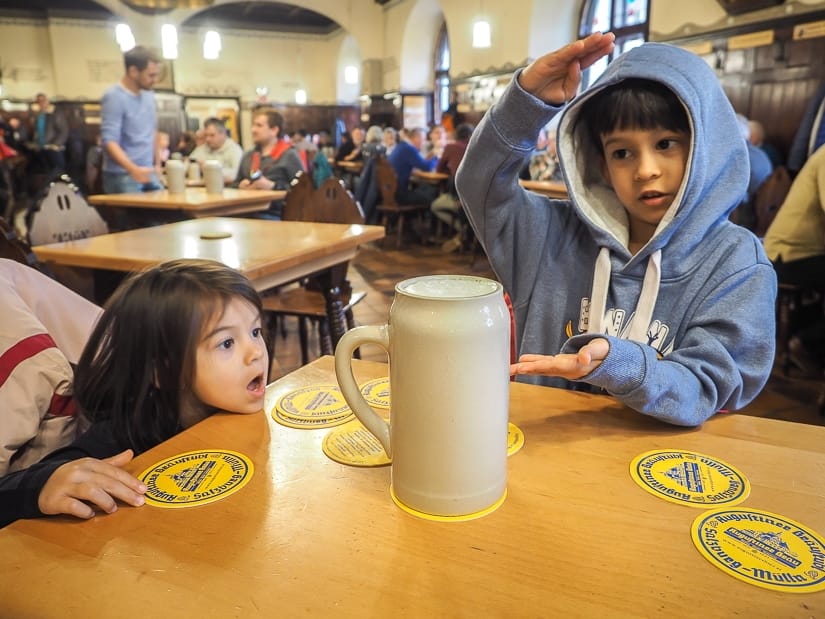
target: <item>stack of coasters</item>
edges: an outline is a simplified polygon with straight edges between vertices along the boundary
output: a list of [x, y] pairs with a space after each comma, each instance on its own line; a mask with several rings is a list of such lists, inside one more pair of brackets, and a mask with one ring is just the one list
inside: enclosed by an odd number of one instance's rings
[[354, 419], [354, 415], [346, 402], [340, 389], [337, 385], [317, 385], [301, 388], [286, 394], [277, 401], [271, 412], [273, 419], [282, 425], [293, 428], [313, 429], [336, 426]]

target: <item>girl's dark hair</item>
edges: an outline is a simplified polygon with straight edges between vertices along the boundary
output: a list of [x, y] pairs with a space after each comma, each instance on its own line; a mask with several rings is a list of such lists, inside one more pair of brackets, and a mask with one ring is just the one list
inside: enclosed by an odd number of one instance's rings
[[249, 302], [261, 313], [261, 300], [248, 279], [237, 271], [218, 262], [206, 260], [178, 260], [164, 263], [128, 278], [110, 298], [84, 349], [75, 372], [74, 393], [81, 411], [92, 422], [107, 420], [111, 423], [113, 436], [119, 445], [129, 446], [138, 454], [180, 432], [179, 413], [193, 386], [197, 346], [210, 321], [223, 313], [230, 300], [239, 298]]
[[583, 103], [575, 123], [575, 134], [588, 141], [599, 153], [603, 152], [601, 136], [616, 130], [627, 129], [641, 129], [646, 130], [659, 128], [690, 133], [689, 121], [684, 107], [676, 95], [661, 83], [649, 80], [635, 78], [624, 80], [606, 88]]

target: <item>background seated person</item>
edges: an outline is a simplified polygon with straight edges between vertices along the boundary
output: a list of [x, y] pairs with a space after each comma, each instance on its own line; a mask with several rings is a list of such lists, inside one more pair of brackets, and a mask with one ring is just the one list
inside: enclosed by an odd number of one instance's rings
[[739, 126], [740, 132], [746, 144], [750, 166], [750, 173], [747, 191], [742, 204], [736, 209], [734, 222], [750, 230], [756, 230], [756, 215], [754, 207], [754, 200], [757, 191], [762, 184], [773, 172], [773, 165], [765, 152], [751, 142], [750, 125], [748, 119], [741, 114], [735, 114]]
[[380, 126], [374, 125], [369, 127], [366, 133], [365, 141], [362, 147], [362, 157], [369, 158], [381, 154], [386, 154], [386, 149], [383, 144], [384, 135], [383, 130]]
[[442, 155], [439, 159], [435, 171], [449, 175], [448, 191], [438, 196], [431, 205], [432, 212], [440, 220], [454, 227], [456, 235], [442, 244], [443, 251], [454, 251], [461, 246], [465, 222], [458, 215], [462, 208], [455, 189], [455, 176], [464, 155], [474, 127], [467, 123], [462, 123], [456, 128], [454, 141], [447, 144]]
[[427, 184], [418, 184], [412, 187], [410, 185], [410, 179], [413, 169], [432, 171], [438, 162], [434, 152], [429, 153], [425, 159], [420, 153], [426, 134], [424, 129], [416, 128], [401, 131], [402, 139], [395, 147], [388, 160], [396, 173], [398, 182], [396, 193], [396, 199], [399, 204], [425, 204], [429, 206], [438, 194], [437, 187]]
[[210, 117], [204, 123], [204, 144], [197, 146], [188, 157], [196, 160], [202, 170], [207, 160], [217, 160], [221, 164], [225, 183], [231, 183], [236, 179], [243, 152], [242, 148], [229, 137], [224, 122], [218, 118]]
[[[765, 251], [775, 268], [779, 282], [798, 286], [806, 290], [818, 292], [822, 298], [825, 294], [825, 146], [821, 146], [807, 161], [795, 179], [786, 198], [767, 231], [764, 240]], [[794, 335], [789, 342], [788, 349], [790, 360], [808, 376], [821, 376], [825, 354], [825, 308], [820, 307], [812, 323], [790, 325]]]
[[348, 134], [345, 131], [342, 135], [342, 143], [335, 157], [335, 162], [346, 161], [363, 161], [362, 147], [364, 139], [364, 132], [360, 127], [356, 127]]
[[[283, 117], [272, 108], [260, 108], [253, 113], [251, 133], [255, 147], [243, 155], [234, 186], [242, 189], [279, 190], [288, 190], [291, 181], [298, 172], [303, 170], [302, 162], [296, 150], [283, 137]], [[269, 209], [262, 213], [254, 213], [249, 217], [280, 220], [284, 202], [277, 200], [272, 202]]]

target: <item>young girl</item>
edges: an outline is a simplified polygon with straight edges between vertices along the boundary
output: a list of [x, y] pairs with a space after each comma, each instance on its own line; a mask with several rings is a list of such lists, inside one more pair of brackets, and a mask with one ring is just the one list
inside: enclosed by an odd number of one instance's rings
[[51, 454], [33, 466], [0, 479], [0, 527], [15, 520], [53, 514], [69, 514], [82, 518], [94, 517], [96, 507], [110, 514], [117, 510], [117, 499], [135, 507], [144, 504], [145, 486], [122, 468], [137, 454], [155, 446], [219, 410], [250, 414], [262, 410], [268, 367], [268, 356], [261, 328], [261, 301], [251, 284], [242, 274], [217, 262], [202, 260], [180, 260], [165, 263], [129, 278], [111, 297], [81, 356], [75, 373], [74, 392], [80, 411], [91, 427], [73, 444]]

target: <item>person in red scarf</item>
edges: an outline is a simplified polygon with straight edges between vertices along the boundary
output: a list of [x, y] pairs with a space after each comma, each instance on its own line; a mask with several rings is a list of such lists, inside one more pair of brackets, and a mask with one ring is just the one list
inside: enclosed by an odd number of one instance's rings
[[[283, 138], [283, 117], [276, 111], [270, 108], [260, 108], [254, 112], [251, 131], [255, 148], [244, 153], [234, 185], [242, 189], [260, 189], [265, 190], [280, 189], [284, 190], [288, 189], [291, 181], [298, 172], [303, 170], [301, 159], [295, 148]], [[254, 217], [280, 220], [283, 206], [282, 201], [273, 201], [267, 211], [253, 214]]]

